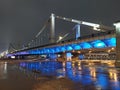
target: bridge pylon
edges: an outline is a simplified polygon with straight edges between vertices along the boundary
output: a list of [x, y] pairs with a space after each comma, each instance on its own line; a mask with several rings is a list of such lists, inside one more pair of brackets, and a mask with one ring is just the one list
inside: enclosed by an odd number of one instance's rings
[[81, 36], [80, 31], [80, 24], [78, 24], [74, 26], [76, 27], [72, 28], [75, 29], [76, 33], [76, 38], [75, 36], [76, 40]]
[[54, 43], [55, 41], [55, 14], [52, 13], [50, 17], [50, 25], [51, 23], [50, 28], [50, 43]]

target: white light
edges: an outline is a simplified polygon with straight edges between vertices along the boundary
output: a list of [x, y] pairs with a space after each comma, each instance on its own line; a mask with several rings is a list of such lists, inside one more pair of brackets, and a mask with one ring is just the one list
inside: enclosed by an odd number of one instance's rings
[[93, 30], [99, 31], [102, 30], [96, 27], [93, 27]]
[[61, 41], [64, 37], [60, 36], [59, 35], [59, 40], [58, 38], [57, 42]]
[[76, 23], [81, 24], [83, 22], [76, 20], [72, 19], [71, 21]]
[[116, 23], [112, 24], [117, 27], [120, 27], [120, 22]]
[[58, 54], [58, 58], [59, 57], [62, 55]]
[[116, 31], [120, 33], [120, 22], [112, 24], [116, 27]]
[[63, 39], [63, 37], [61, 36], [59, 36], [59, 40]]
[[113, 50], [115, 50], [115, 48], [110, 48]]
[[92, 51], [89, 51], [90, 54]]
[[109, 53], [112, 51], [110, 50], [106, 51]]
[[82, 23], [83, 25], [87, 25], [93, 27], [99, 28], [100, 26], [101, 25], [97, 24], [86, 22], [83, 21]]
[[12, 59], [15, 59], [15, 56], [11, 56]]
[[2, 53], [0, 54], [3, 58], [4, 54], [4, 53]]
[[67, 18], [64, 17], [63, 19], [65, 20]]
[[7, 73], [7, 62], [5, 62], [4, 67], [4, 72]]

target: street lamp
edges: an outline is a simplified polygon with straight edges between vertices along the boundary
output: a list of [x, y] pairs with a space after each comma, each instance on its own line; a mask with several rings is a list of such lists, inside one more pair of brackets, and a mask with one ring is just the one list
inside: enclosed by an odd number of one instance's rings
[[59, 36], [59, 40], [62, 40], [64, 38], [61, 36]]
[[62, 40], [64, 38], [61, 36], [58, 37], [60, 38], [56, 41], [58, 42]]

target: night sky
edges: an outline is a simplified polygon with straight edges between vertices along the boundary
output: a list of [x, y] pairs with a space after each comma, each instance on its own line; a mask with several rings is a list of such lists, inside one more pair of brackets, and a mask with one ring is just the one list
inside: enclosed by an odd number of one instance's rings
[[[31, 41], [39, 31], [42, 27], [45, 22], [49, 17], [51, 13], [53, 13], [60, 16], [64, 16], [70, 18], [96, 23], [107, 25], [112, 27], [114, 22], [118, 20], [120, 20], [120, 0], [0, 0], [0, 51], [6, 50], [8, 47], [10, 42], [11, 43], [15, 46], [14, 47], [18, 48], [18, 46], [22, 46], [22, 45], [27, 43]], [[57, 20], [56, 23], [56, 36], [62, 35], [71, 31], [75, 24], [72, 24], [64, 21]], [[81, 32], [83, 35], [88, 33], [89, 32], [93, 32], [90, 30], [83, 30], [85, 31], [81, 31]]]

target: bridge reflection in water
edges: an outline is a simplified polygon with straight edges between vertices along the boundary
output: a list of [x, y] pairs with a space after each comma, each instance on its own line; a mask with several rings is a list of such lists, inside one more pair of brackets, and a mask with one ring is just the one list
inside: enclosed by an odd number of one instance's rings
[[22, 70], [33, 72], [39, 75], [37, 76], [40, 77], [41, 75], [46, 76], [51, 76], [59, 78], [68, 78], [74, 82], [75, 83], [80, 84], [85, 87], [91, 85], [89, 86], [93, 86], [97, 90], [99, 89], [100, 90], [120, 90], [120, 71], [117, 69], [113, 67], [110, 68], [110, 67], [102, 65], [97, 65], [97, 66], [92, 64], [92, 66], [88, 65], [81, 65], [80, 63], [74, 64], [73, 64], [70, 62], [65, 62], [67, 63], [63, 62], [64, 63], [52, 61], [48, 61], [46, 62], [21, 62], [19, 65]]

